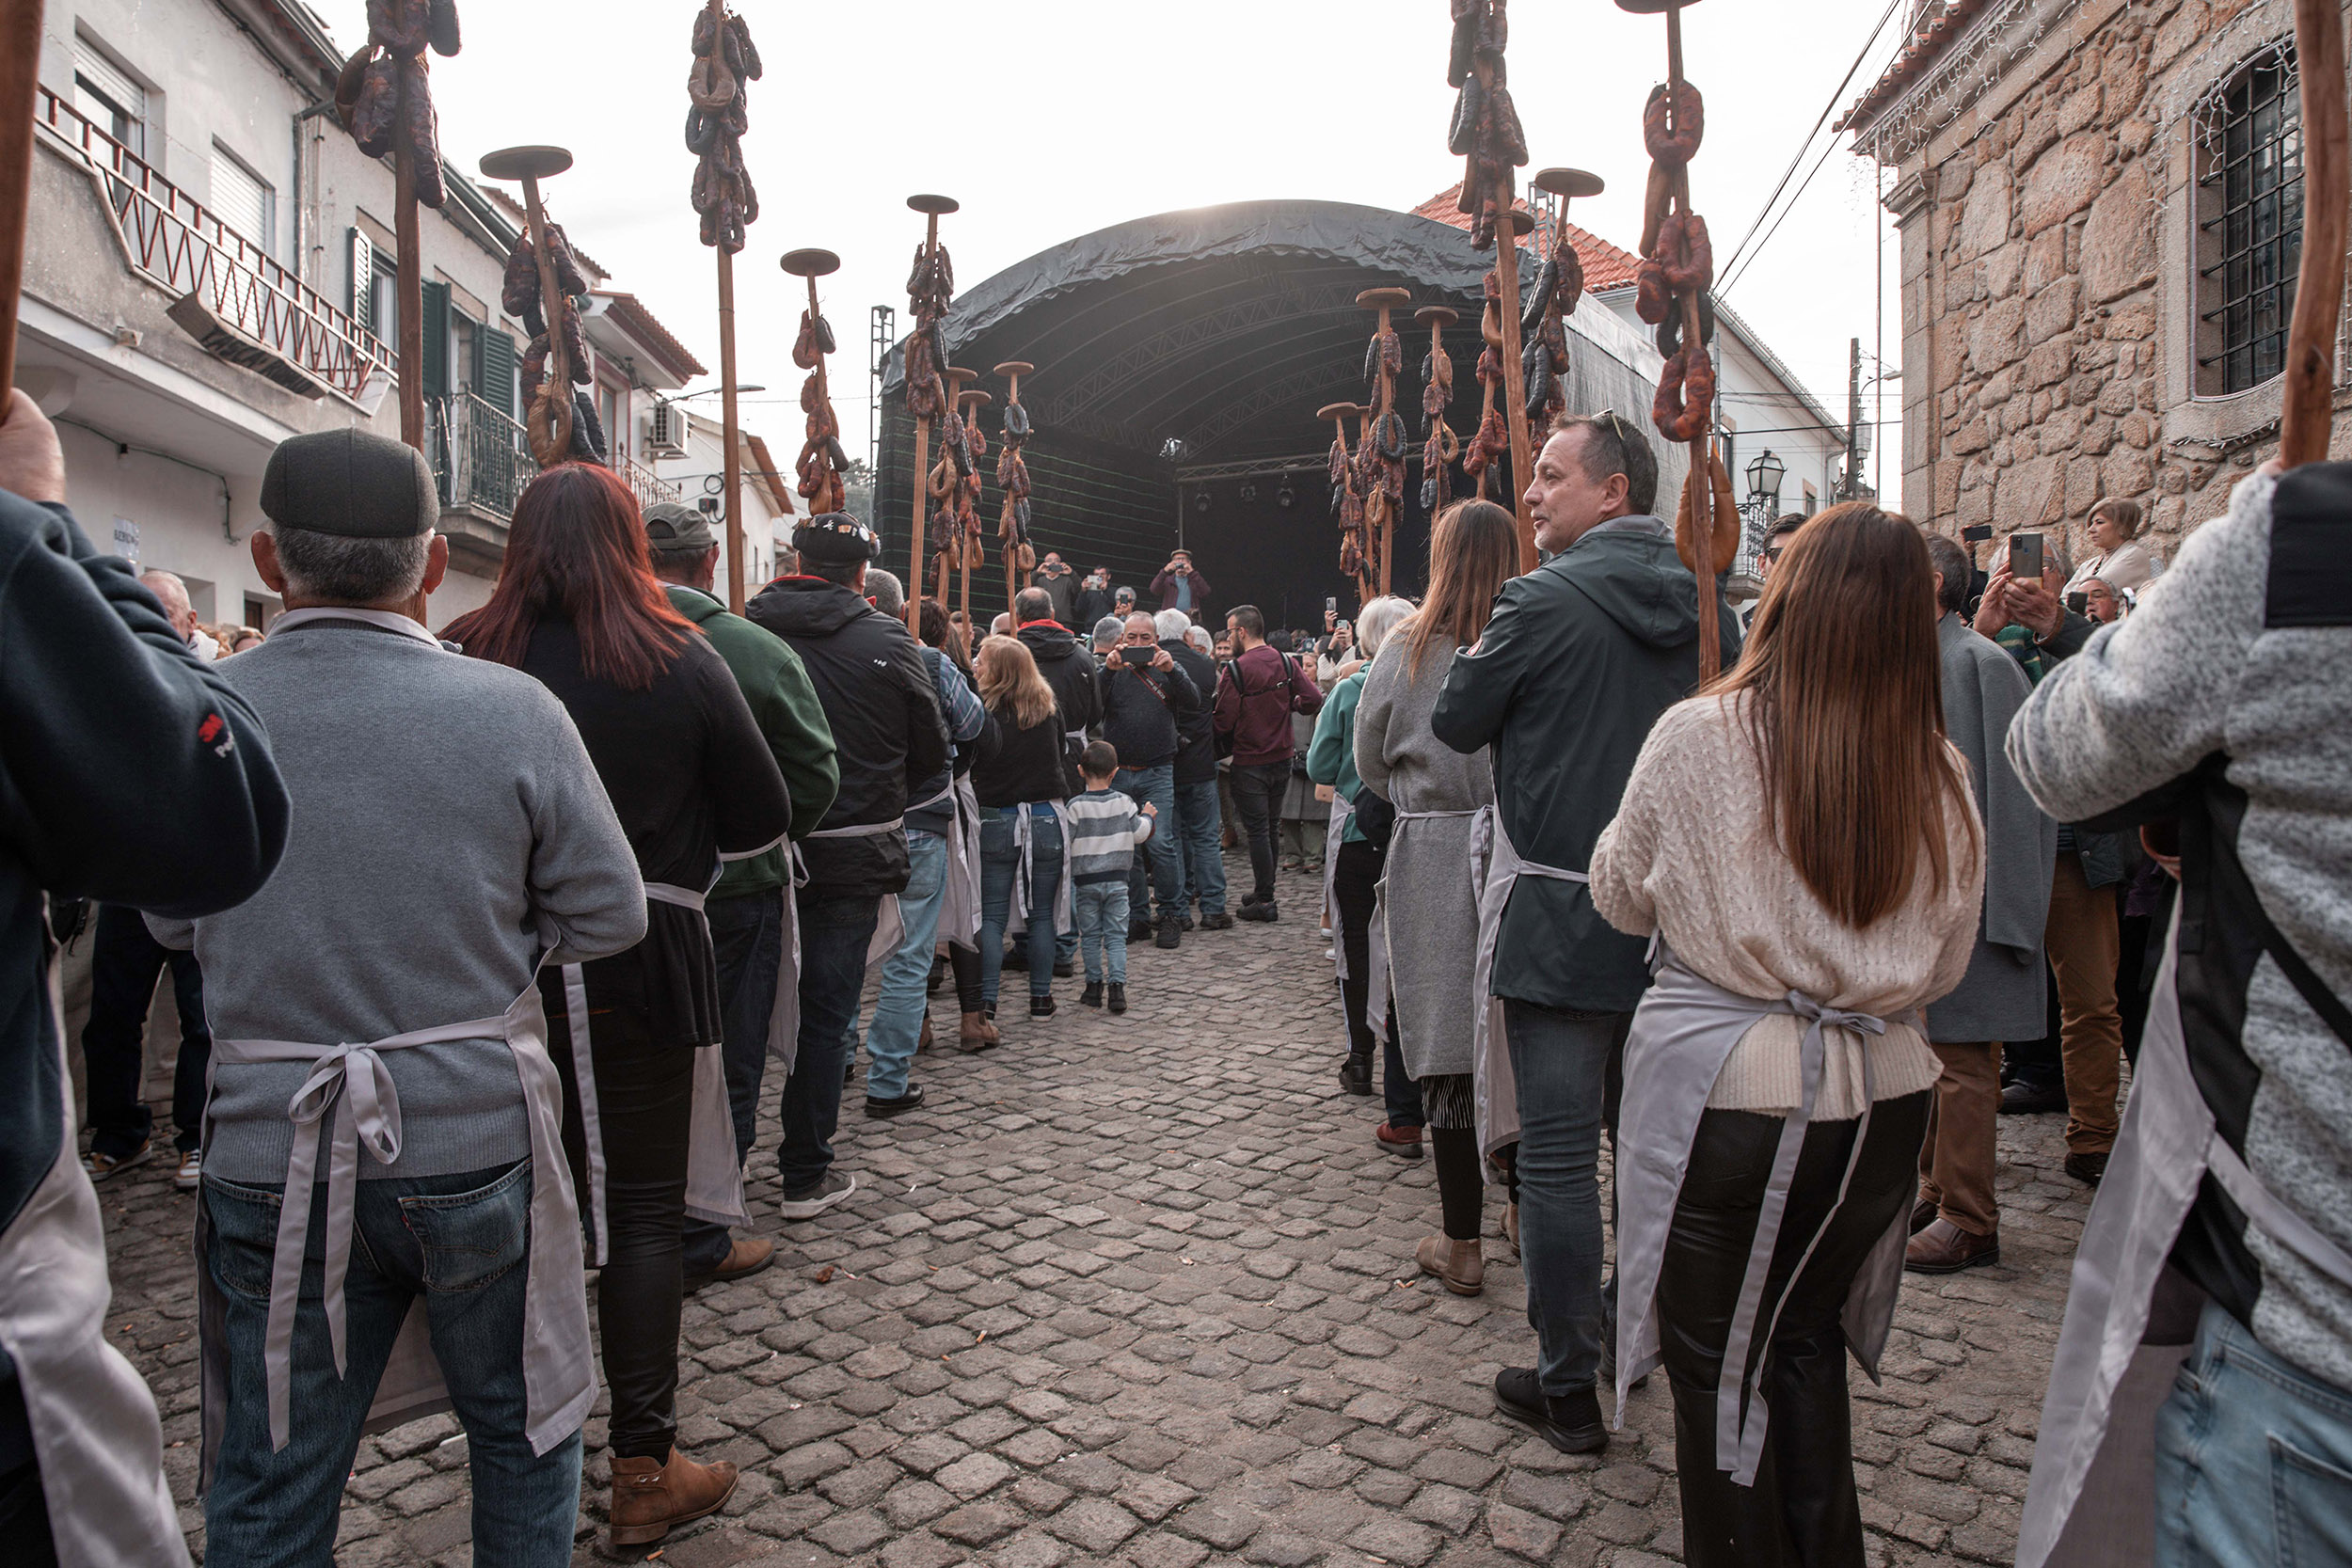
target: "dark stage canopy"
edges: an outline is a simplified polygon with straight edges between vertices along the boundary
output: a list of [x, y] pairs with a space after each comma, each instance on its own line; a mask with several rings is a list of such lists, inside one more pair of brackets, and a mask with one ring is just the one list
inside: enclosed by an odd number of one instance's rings
[[[1188, 547], [1213, 587], [1212, 610], [1255, 601], [1272, 625], [1318, 625], [1327, 594], [1353, 609], [1355, 583], [1338, 570], [1339, 536], [1323, 468], [1333, 428], [1312, 417], [1319, 405], [1368, 396], [1360, 369], [1375, 318], [1354, 301], [1368, 287], [1404, 286], [1415, 298], [1395, 319], [1406, 347], [1396, 396], [1415, 440], [1405, 518], [1394, 545], [1393, 588], [1417, 594], [1425, 578], [1427, 522], [1419, 503], [1422, 371], [1428, 331], [1411, 321], [1411, 308], [1443, 303], [1463, 318], [1445, 334], [1457, 392], [1448, 421], [1466, 438], [1479, 423], [1478, 309], [1492, 254], [1471, 250], [1466, 231], [1405, 213], [1300, 199], [1225, 205], [1141, 218], [1062, 243], [969, 288], [955, 302], [946, 325], [954, 364], [977, 370], [996, 402], [981, 418], [992, 443], [983, 512], [991, 562], [973, 607], [1003, 610], [1004, 569], [993, 534], [1002, 503], [993, 474], [1005, 383], [988, 372], [1002, 360], [1035, 363], [1021, 390], [1037, 433], [1027, 448], [1038, 551], [1058, 549], [1079, 572], [1100, 563], [1141, 593], [1175, 546]], [[1570, 406], [1632, 415], [1645, 429], [1658, 358], [1633, 332], [1589, 297], [1571, 318]], [[886, 372], [877, 513], [894, 571], [907, 565], [914, 428], [902, 404], [903, 361], [896, 355]], [[1661, 451], [1676, 483], [1681, 466]]]

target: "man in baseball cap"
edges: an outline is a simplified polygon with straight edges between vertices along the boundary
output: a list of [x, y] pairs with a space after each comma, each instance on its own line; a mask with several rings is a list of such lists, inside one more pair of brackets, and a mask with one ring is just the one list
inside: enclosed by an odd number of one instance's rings
[[[720, 546], [707, 517], [691, 506], [663, 501], [644, 512], [650, 562], [673, 607], [696, 624], [729, 667], [775, 757], [792, 801], [791, 839], [803, 840], [830, 810], [839, 783], [834, 741], [815, 689], [798, 656], [782, 639], [726, 610], [713, 592]], [[739, 1161], [747, 1157], [754, 1139], [755, 1108], [770, 1052], [790, 1057], [792, 1039], [774, 1037], [783, 1016], [775, 1003], [799, 986], [787, 933], [794, 912], [783, 895], [790, 876], [787, 848], [780, 846], [759, 856], [727, 863], [705, 904], [716, 958], [723, 1016], [723, 1053]], [[773, 1243], [755, 1235], [732, 1240], [724, 1226], [689, 1218], [684, 1240], [684, 1268], [689, 1289], [755, 1274], [773, 1260]]]

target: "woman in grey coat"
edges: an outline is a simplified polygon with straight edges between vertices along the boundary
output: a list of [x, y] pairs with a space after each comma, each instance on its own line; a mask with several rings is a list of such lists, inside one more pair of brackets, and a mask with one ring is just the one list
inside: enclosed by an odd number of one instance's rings
[[1479, 918], [1470, 847], [1475, 817], [1496, 800], [1489, 755], [1459, 753], [1434, 736], [1430, 720], [1456, 651], [1478, 641], [1497, 595], [1518, 563], [1513, 515], [1494, 503], [1470, 499], [1442, 512], [1432, 531], [1430, 589], [1422, 610], [1389, 635], [1386, 652], [1368, 673], [1356, 716], [1354, 761], [1364, 785], [1391, 802], [1397, 814], [1375, 916], [1374, 951], [1386, 953], [1391, 972], [1385, 986], [1375, 976], [1374, 1005], [1390, 996], [1391, 1030], [1422, 1093], [1439, 1188], [1443, 1233], [1424, 1239], [1417, 1251], [1419, 1265], [1458, 1294], [1477, 1294], [1482, 1287], [1481, 1225], [1482, 1180], [1472, 1102], [1472, 990]]
[[1982, 912], [1972, 956], [1960, 986], [1927, 1009], [1928, 1036], [1941, 1065], [1929, 1130], [1920, 1156], [1921, 1183], [1905, 1265], [1915, 1273], [1941, 1274], [1998, 1261], [1995, 1143], [2001, 1043], [2040, 1037], [2046, 1028], [2043, 940], [2058, 825], [2036, 805], [2007, 759], [2003, 743], [2011, 721], [2031, 693], [2025, 672], [1997, 644], [1975, 633], [1963, 613], [1970, 572], [1967, 557], [1948, 538], [1931, 534], [1928, 545], [1937, 573], [1944, 715], [1947, 737], [1967, 758], [1984, 826], [1986, 870]]

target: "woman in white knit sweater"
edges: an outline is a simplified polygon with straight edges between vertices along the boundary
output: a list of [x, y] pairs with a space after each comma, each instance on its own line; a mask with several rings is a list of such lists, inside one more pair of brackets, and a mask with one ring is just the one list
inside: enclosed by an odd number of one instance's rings
[[1618, 1395], [1661, 1361], [1672, 1385], [1688, 1564], [1862, 1565], [1865, 1548], [1852, 1473], [1844, 1360], [1848, 1323], [1866, 1367], [1884, 1343], [1937, 1061], [1916, 1025], [1918, 1010], [1960, 981], [1972, 946], [1983, 880], [1981, 835], [1963, 761], [1944, 738], [1932, 574], [1923, 538], [1908, 520], [1853, 502], [1806, 522], [1772, 575], [1739, 665], [1699, 697], [1668, 710], [1651, 734], [1590, 866], [1594, 905], [1616, 927], [1661, 939], [1661, 970], [1636, 1015], [1628, 1047], [1619, 1198]]

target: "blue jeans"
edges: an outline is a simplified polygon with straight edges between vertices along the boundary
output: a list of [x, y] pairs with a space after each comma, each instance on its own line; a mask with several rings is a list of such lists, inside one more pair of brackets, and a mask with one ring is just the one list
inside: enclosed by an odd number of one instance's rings
[[[981, 809], [982, 927], [979, 946], [983, 1007], [993, 1009], [997, 1004], [1004, 946], [1020, 861], [1014, 813], [1032, 809], [1025, 807]], [[1050, 995], [1053, 963], [1057, 946], [1055, 910], [1062, 865], [1062, 832], [1054, 816], [1032, 814], [1031, 903], [1025, 916], [1029, 993], [1033, 998]]]
[[879, 919], [879, 895], [831, 895], [802, 889], [796, 903], [802, 946], [801, 1011], [795, 1068], [783, 1091], [778, 1167], [784, 1196], [788, 1201], [811, 1195], [828, 1174], [834, 1159], [831, 1140], [837, 1127], [847, 1046], [859, 1005], [867, 949]]
[[[784, 959], [782, 888], [741, 896], [709, 899], [705, 909], [714, 947], [723, 1024], [722, 1049], [738, 1162], [747, 1158], [755, 1141], [755, 1115], [767, 1060], [768, 1031]], [[731, 1244], [728, 1227], [691, 1218], [683, 1223], [685, 1274], [707, 1275], [723, 1263]]]
[[1090, 985], [1107, 978], [1112, 984], [1125, 984], [1130, 887], [1123, 881], [1081, 882], [1074, 887], [1074, 916], [1085, 964], [1085, 977]]
[[947, 842], [942, 835], [911, 829], [907, 833], [911, 870], [910, 884], [898, 896], [905, 936], [880, 968], [880, 989], [866, 1041], [869, 1055], [866, 1090], [869, 1098], [895, 1099], [903, 1096], [928, 1004], [928, 986], [946, 886]]
[[1522, 1126], [1517, 1162], [1520, 1212], [1520, 1243], [1530, 1323], [1538, 1335], [1538, 1378], [1544, 1393], [1554, 1396], [1595, 1387], [1608, 1311], [1602, 1288], [1603, 1227], [1597, 1188], [1597, 1144], [1604, 1125], [1613, 1139], [1623, 1053], [1631, 1014], [1581, 1015], [1507, 999], [1508, 1038]]
[[205, 1501], [208, 1560], [245, 1568], [330, 1563], [341, 1502], [370, 1406], [405, 1315], [421, 1295], [432, 1344], [469, 1441], [473, 1560], [486, 1568], [568, 1568], [582, 1465], [579, 1432], [535, 1457], [527, 1439], [523, 1338], [532, 1163], [527, 1159], [503, 1169], [358, 1182], [345, 1294], [347, 1376], [337, 1375], [323, 1304], [324, 1187], [314, 1202], [293, 1342], [290, 1441], [272, 1452], [263, 1350], [282, 1185], [248, 1186], [205, 1176], [201, 1198], [213, 1230], [208, 1268], [226, 1303], [222, 1329], [230, 1370], [219, 1462]]
[[1139, 768], [1120, 768], [1114, 776], [1113, 787], [1136, 801], [1139, 810], [1147, 802], [1157, 809], [1152, 833], [1132, 863], [1129, 887], [1131, 910], [1138, 914], [1146, 911], [1145, 887], [1146, 856], [1158, 921], [1172, 922], [1183, 912], [1184, 883], [1182, 848], [1178, 835], [1172, 763]]
[[[1173, 786], [1177, 808], [1176, 838], [1182, 847], [1185, 887], [1183, 904], [1197, 903], [1202, 915], [1225, 912], [1227, 881], [1222, 854], [1222, 814], [1216, 778]], [[1171, 831], [1164, 819], [1156, 832]]]
[[2352, 1391], [2325, 1382], [2274, 1355], [2219, 1305], [2208, 1302], [2203, 1310], [2193, 1348], [2155, 1421], [2155, 1562], [2159, 1568], [2219, 1568], [2276, 1564], [2302, 1568], [2352, 1563]]

